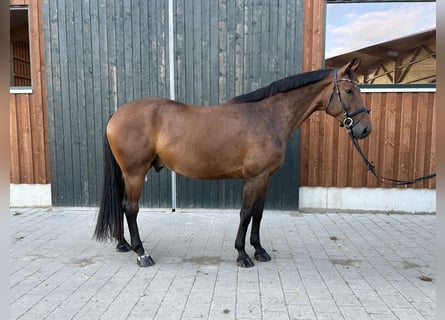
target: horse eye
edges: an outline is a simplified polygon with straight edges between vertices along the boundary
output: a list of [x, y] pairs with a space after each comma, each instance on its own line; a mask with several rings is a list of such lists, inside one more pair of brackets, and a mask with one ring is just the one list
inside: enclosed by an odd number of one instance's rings
[[345, 92], [348, 94], [352, 94], [353, 93], [353, 89], [345, 89]]

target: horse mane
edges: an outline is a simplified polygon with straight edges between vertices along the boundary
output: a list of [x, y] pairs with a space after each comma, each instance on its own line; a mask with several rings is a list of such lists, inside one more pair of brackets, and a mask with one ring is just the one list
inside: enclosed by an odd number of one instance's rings
[[278, 93], [286, 92], [290, 90], [302, 87], [319, 81], [327, 77], [329, 73], [331, 73], [333, 69], [323, 69], [321, 70], [313, 71], [301, 73], [296, 75], [287, 77], [283, 79], [273, 82], [267, 86], [258, 89], [252, 92], [237, 96], [229, 100], [229, 102], [234, 103], [240, 103], [253, 102], [261, 100], [274, 95]]

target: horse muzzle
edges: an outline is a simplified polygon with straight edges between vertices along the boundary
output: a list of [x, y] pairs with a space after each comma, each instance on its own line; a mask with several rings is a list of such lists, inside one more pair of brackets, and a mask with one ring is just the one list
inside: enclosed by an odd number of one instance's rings
[[[344, 114], [344, 119], [340, 122], [340, 126], [345, 127], [353, 138], [362, 139], [367, 137], [371, 132], [371, 126], [369, 122], [369, 108], [363, 106], [349, 113]], [[365, 113], [366, 117], [359, 120], [354, 120], [353, 117], [361, 113]], [[366, 120], [368, 121], [361, 121]]]
[[350, 130], [350, 134], [351, 134], [353, 138], [362, 139], [367, 137], [371, 132], [371, 126], [369, 125], [365, 125], [361, 122], [357, 122]]

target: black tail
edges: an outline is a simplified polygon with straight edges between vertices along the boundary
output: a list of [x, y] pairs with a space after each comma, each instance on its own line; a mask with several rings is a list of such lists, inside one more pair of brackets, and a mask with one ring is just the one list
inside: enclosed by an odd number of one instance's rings
[[111, 151], [107, 136], [105, 134], [104, 141], [104, 158], [103, 187], [100, 206], [94, 235], [97, 240], [105, 240], [113, 238], [121, 239], [124, 233], [123, 220], [124, 210], [123, 212], [122, 202], [124, 195], [124, 182], [122, 172]]

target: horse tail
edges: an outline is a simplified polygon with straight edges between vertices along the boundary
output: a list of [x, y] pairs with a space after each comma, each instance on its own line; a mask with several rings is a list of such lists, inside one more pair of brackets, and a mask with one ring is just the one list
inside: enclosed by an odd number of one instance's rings
[[123, 218], [124, 214], [122, 203], [124, 195], [124, 182], [122, 172], [111, 150], [107, 136], [105, 134], [103, 147], [104, 151], [103, 188], [98, 216], [94, 235], [97, 240], [102, 241], [113, 238], [122, 239], [124, 234]]

